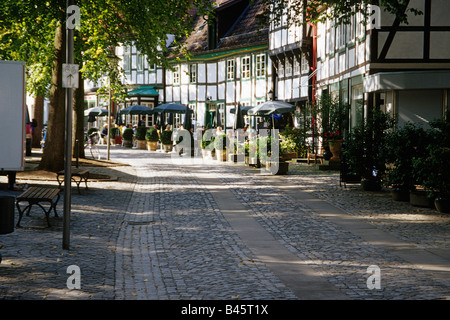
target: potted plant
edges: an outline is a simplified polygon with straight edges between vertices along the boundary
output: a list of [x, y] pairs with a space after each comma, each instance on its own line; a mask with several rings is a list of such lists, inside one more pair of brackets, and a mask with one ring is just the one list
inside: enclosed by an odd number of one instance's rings
[[159, 140], [159, 136], [156, 128], [152, 127], [150, 127], [146, 132], [145, 138], [147, 142], [147, 149], [150, 151], [156, 151], [157, 149], [157, 145]]
[[347, 171], [361, 177], [361, 185], [365, 191], [379, 191], [382, 187], [382, 178], [385, 171], [385, 160], [382, 155], [381, 151], [385, 143], [387, 131], [393, 127], [393, 121], [388, 114], [383, 113], [379, 110], [374, 110], [372, 114], [362, 123], [354, 128], [346, 139], [343, 154], [346, 162], [345, 166]]
[[138, 126], [136, 130], [136, 134], [135, 135], [137, 142], [137, 148], [140, 149], [146, 149], [146, 142], [145, 135], [146, 137], [147, 128], [143, 126]]
[[172, 131], [167, 129], [161, 132], [160, 139], [163, 146], [165, 152], [171, 152], [173, 148]]
[[214, 159], [215, 157], [214, 141], [215, 137], [213, 136], [212, 135], [210, 130], [208, 130], [203, 134], [201, 142], [202, 153], [202, 157], [206, 159]]
[[438, 120], [430, 122], [431, 129], [428, 131], [430, 140], [426, 148], [426, 152], [423, 156], [418, 157], [413, 160], [414, 171], [418, 182], [424, 189], [428, 198], [428, 203], [430, 206], [434, 205], [439, 212], [447, 213], [450, 212], [450, 166], [448, 165], [450, 157], [450, 122], [447, 114], [446, 120]]
[[328, 144], [329, 149], [332, 155], [328, 160], [332, 162], [340, 162], [340, 157], [342, 145], [343, 139], [342, 141], [342, 136], [339, 131], [335, 131], [337, 132], [332, 132], [324, 133], [324, 137], [326, 140]]
[[132, 148], [133, 144], [133, 140], [134, 134], [133, 130], [130, 128], [126, 128], [123, 133], [123, 137], [122, 135], [123, 140], [122, 143], [123, 147]]
[[424, 155], [426, 145], [428, 144], [426, 131], [416, 124], [408, 123], [401, 128], [393, 131], [387, 134], [381, 153], [386, 162], [386, 168], [384, 185], [391, 188], [391, 194], [393, 199], [397, 201], [409, 201], [411, 191], [415, 189], [416, 182], [413, 173], [413, 159]]
[[226, 134], [220, 134], [214, 138], [214, 147], [216, 151], [217, 160], [222, 161], [226, 161], [227, 159], [227, 148], [229, 144], [229, 140]]
[[261, 164], [259, 156], [259, 138], [254, 138], [249, 141], [248, 146], [248, 155], [249, 153], [248, 160], [248, 164], [249, 166], [253, 166], [257, 168], [260, 168]]

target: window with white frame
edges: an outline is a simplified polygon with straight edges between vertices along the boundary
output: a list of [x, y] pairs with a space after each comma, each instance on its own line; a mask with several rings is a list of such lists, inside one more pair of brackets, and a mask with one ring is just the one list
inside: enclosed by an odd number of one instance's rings
[[180, 84], [180, 66], [178, 65], [174, 67], [173, 76], [173, 84]]
[[356, 18], [353, 14], [350, 19], [350, 23], [347, 25], [346, 26], [346, 39], [347, 43], [349, 43], [354, 42], [355, 38], [355, 28], [357, 28], [356, 23]]
[[342, 23], [343, 24], [338, 25], [336, 29], [336, 49], [339, 49], [344, 47], [346, 43], [346, 25]]
[[309, 72], [309, 63], [307, 58], [305, 54], [302, 54], [301, 59], [302, 59], [301, 64], [301, 69], [302, 73], [306, 73]]
[[188, 107], [192, 110], [190, 117], [191, 117], [191, 121], [194, 121], [196, 116], [196, 104], [194, 103], [189, 103]]
[[265, 77], [266, 73], [266, 55], [264, 54], [260, 54], [256, 56], [256, 76], [259, 77]]
[[290, 58], [286, 58], [285, 63], [285, 76], [287, 77], [292, 76], [292, 67], [291, 60]]
[[197, 65], [195, 64], [190, 64], [189, 67], [189, 79], [190, 83], [196, 83], [197, 81]]
[[357, 38], [361, 38], [365, 36], [365, 24], [364, 22], [365, 18], [363, 14], [359, 12], [356, 15], [356, 36]]
[[137, 71], [138, 71], [142, 72], [144, 69], [145, 59], [145, 55], [138, 52], [137, 55]]
[[278, 77], [280, 78], [284, 77], [284, 61], [280, 60], [278, 62]]
[[227, 60], [227, 80], [234, 80], [235, 78], [235, 60], [233, 59], [229, 59], [231, 60]]
[[251, 73], [251, 60], [250, 56], [248, 56], [242, 58], [241, 71], [241, 78], [244, 79], [250, 79]]
[[296, 55], [293, 59], [293, 71], [294, 75], [296, 75], [300, 74], [301, 69], [300, 68], [300, 64], [299, 59], [302, 59], [302, 57]]
[[131, 55], [130, 48], [126, 46], [125, 46], [123, 50], [124, 50], [123, 59], [123, 68], [125, 72], [130, 72], [131, 68]]

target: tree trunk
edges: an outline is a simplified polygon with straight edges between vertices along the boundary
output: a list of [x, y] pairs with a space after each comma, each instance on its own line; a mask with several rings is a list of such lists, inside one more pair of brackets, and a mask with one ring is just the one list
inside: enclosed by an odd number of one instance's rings
[[73, 153], [75, 157], [77, 155], [76, 144], [76, 140], [78, 140], [78, 156], [81, 158], [85, 158], [84, 141], [84, 83], [81, 72], [79, 74], [79, 87], [74, 90], [74, 101], [73, 124], [74, 122], [72, 138], [73, 136]]
[[65, 128], [65, 90], [62, 86], [62, 65], [65, 60], [65, 33], [64, 24], [60, 24], [56, 30], [54, 47], [54, 54], [55, 56], [52, 71], [52, 77], [50, 93], [50, 101], [49, 116], [47, 130], [47, 136], [42, 159], [38, 168], [41, 170], [46, 170], [56, 172], [64, 169], [64, 158]]
[[37, 124], [37, 126], [33, 128], [32, 143], [32, 147], [35, 148], [40, 148], [41, 135], [43, 127], [44, 117], [44, 96], [37, 96], [34, 100], [34, 110], [33, 119], [35, 119]]

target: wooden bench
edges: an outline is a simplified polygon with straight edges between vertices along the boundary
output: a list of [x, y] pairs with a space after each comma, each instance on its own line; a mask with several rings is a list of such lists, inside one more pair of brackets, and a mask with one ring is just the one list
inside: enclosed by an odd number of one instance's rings
[[[20, 226], [20, 222], [25, 211], [28, 217], [32, 206], [37, 205], [42, 208], [45, 213], [47, 220], [48, 227], [50, 227], [49, 216], [51, 210], [53, 209], [56, 217], [58, 217], [56, 210], [56, 206], [58, 201], [59, 201], [60, 195], [59, 196], [60, 191], [58, 188], [40, 187], [31, 187], [16, 198], [16, 206], [18, 210], [19, 214], [19, 219], [16, 225], [18, 229]], [[50, 204], [50, 208], [47, 210], [40, 204], [44, 202], [48, 202]], [[22, 211], [19, 202], [28, 202], [28, 204]]]
[[[85, 182], [86, 189], [88, 189], [87, 180], [88, 182], [89, 174], [89, 170], [80, 168], [72, 168], [71, 171], [71, 180], [73, 180], [77, 185], [77, 189], [79, 194], [81, 193], [79, 187], [81, 182]], [[64, 170], [61, 171], [57, 173], [57, 179], [60, 187], [60, 189], [63, 182], [64, 182], [64, 178], [60, 179], [60, 177], [65, 175], [65, 174]]]

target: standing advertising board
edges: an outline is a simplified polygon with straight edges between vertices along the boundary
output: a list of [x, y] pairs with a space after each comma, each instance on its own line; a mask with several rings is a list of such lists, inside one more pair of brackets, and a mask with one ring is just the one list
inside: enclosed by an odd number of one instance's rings
[[0, 174], [6, 174], [11, 172], [24, 171], [26, 136], [25, 127], [26, 111], [25, 62], [9, 61], [0, 61], [0, 159]]

